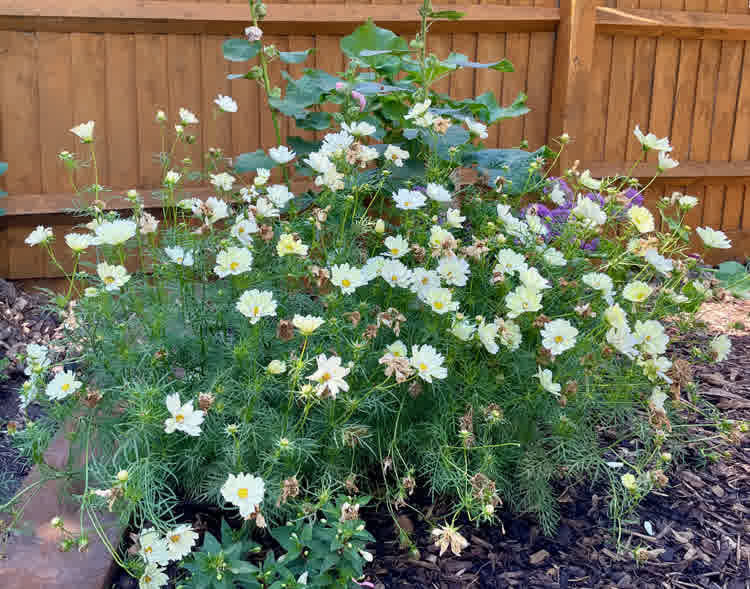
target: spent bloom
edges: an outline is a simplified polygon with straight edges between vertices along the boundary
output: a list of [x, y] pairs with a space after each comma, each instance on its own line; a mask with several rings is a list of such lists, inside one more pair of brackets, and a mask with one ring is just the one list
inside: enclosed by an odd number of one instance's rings
[[447, 377], [447, 369], [443, 366], [444, 358], [434, 347], [425, 344], [420, 346], [416, 345], [412, 346], [412, 354], [410, 360], [411, 366], [416, 370], [419, 377], [427, 382], [431, 383], [434, 378], [439, 379], [443, 379]]
[[441, 557], [445, 551], [450, 548], [452, 553], [456, 556], [460, 556], [463, 549], [467, 548], [469, 543], [458, 531], [457, 529], [450, 525], [446, 525], [441, 527], [433, 529], [431, 533], [436, 539], [435, 544], [440, 550]]
[[220, 251], [217, 255], [214, 271], [221, 278], [231, 275], [238, 275], [248, 271], [251, 269], [253, 258], [252, 254], [248, 249], [232, 246], [224, 250]]
[[182, 246], [174, 246], [172, 247], [166, 247], [164, 251], [172, 262], [176, 264], [188, 267], [194, 265], [194, 257], [192, 251], [186, 251]]
[[81, 143], [89, 143], [93, 142], [94, 137], [93, 136], [94, 131], [95, 121], [89, 121], [86, 123], [82, 123], [69, 130], [74, 134], [80, 139]]
[[121, 265], [112, 265], [105, 262], [97, 264], [97, 273], [104, 284], [107, 291], [117, 291], [129, 281], [131, 277], [127, 272], [127, 269]]
[[298, 314], [293, 316], [292, 322], [293, 326], [297, 328], [304, 336], [309, 336], [322, 325], [325, 321], [323, 318], [310, 315], [303, 316]]
[[201, 431], [200, 426], [204, 419], [204, 411], [194, 409], [192, 400], [182, 404], [178, 392], [167, 396], [166, 401], [166, 405], [171, 416], [165, 420], [165, 433], [172, 433], [177, 430], [181, 431], [190, 436], [196, 437], [200, 435]]
[[269, 155], [276, 163], [281, 164], [285, 164], [290, 162], [295, 159], [296, 153], [288, 148], [287, 146], [282, 145], [277, 147], [271, 148], [269, 150]]
[[723, 232], [707, 227], [703, 228], [699, 227], [696, 230], [701, 239], [706, 247], [710, 248], [727, 249], [731, 248], [731, 242]]
[[30, 246], [35, 246], [41, 244], [48, 243], [53, 237], [53, 232], [51, 228], [46, 227], [39, 225], [25, 238], [25, 243]]
[[48, 383], [45, 391], [48, 397], [53, 400], [61, 400], [66, 398], [77, 391], [82, 385], [81, 381], [76, 380], [76, 376], [74, 372], [65, 370], [56, 374], [52, 380]]
[[644, 151], [655, 150], [662, 152], [668, 152], [673, 150], [669, 143], [669, 139], [667, 137], [663, 138], [657, 138], [655, 134], [651, 133], [644, 135], [637, 124], [634, 130], [634, 134], [643, 147]]
[[214, 98], [214, 102], [221, 111], [230, 113], [234, 113], [238, 111], [238, 106], [237, 102], [230, 97], [225, 95], [219, 94], [215, 100]]
[[341, 357], [335, 356], [327, 357], [323, 354], [317, 356], [316, 360], [317, 364], [317, 370], [307, 378], [318, 383], [316, 386], [316, 393], [321, 396], [324, 395], [329, 395], [335, 399], [339, 391], [349, 391], [349, 386], [344, 379], [349, 373], [351, 369], [341, 366]]
[[722, 362], [728, 358], [732, 348], [732, 344], [731, 341], [727, 335], [723, 334], [713, 339], [710, 344], [710, 348], [716, 362]]
[[230, 474], [221, 488], [221, 494], [226, 501], [238, 507], [241, 517], [248, 518], [256, 511], [263, 499], [265, 488], [264, 481], [259, 477], [243, 473], [236, 475]]
[[568, 321], [564, 319], [556, 319], [546, 323], [541, 332], [542, 338], [542, 345], [551, 352], [552, 356], [557, 355], [575, 346], [578, 330]]
[[276, 315], [277, 302], [274, 300], [272, 291], [261, 291], [256, 289], [252, 289], [244, 292], [236, 303], [236, 307], [239, 312], [250, 319], [250, 324], [255, 324], [263, 317]]

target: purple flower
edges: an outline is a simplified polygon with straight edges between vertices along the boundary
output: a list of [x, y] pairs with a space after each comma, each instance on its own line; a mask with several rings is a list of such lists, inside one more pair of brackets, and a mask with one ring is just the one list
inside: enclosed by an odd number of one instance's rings
[[593, 251], [597, 250], [600, 244], [600, 240], [599, 238], [595, 238], [589, 242], [585, 242], [581, 244], [581, 249], [589, 251]]

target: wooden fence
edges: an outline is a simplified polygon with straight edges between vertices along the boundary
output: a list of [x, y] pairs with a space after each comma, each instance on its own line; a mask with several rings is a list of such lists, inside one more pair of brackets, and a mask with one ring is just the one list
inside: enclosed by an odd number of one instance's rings
[[[690, 225], [707, 224], [726, 230], [736, 245], [727, 255], [741, 260], [750, 253], [750, 11], [744, 0], [513, 0], [506, 2], [452, 2], [450, 7], [466, 12], [463, 21], [436, 25], [430, 48], [441, 56], [455, 50], [481, 62], [504, 56], [515, 64], [516, 73], [502, 74], [489, 70], [462, 71], [441, 82], [438, 89], [462, 98], [491, 90], [506, 104], [525, 90], [532, 114], [497, 125], [486, 142], [491, 146], [516, 146], [525, 138], [533, 148], [566, 131], [574, 138], [564, 164], [577, 159], [596, 176], [625, 170], [640, 148], [631, 134], [635, 125], [671, 138], [681, 165], [656, 183], [650, 198], [676, 190], [700, 196], [703, 204], [690, 214]], [[72, 203], [69, 181], [56, 153], [78, 147], [68, 129], [80, 122], [95, 119], [101, 183], [122, 190], [135, 187], [147, 192], [161, 180], [153, 156], [160, 148], [160, 134], [153, 117], [158, 108], [174, 116], [181, 105], [194, 110], [202, 121], [198, 141], [188, 153], [196, 162], [209, 146], [221, 146], [235, 154], [273, 145], [273, 129], [253, 82], [226, 79], [226, 74], [240, 69], [222, 59], [220, 43], [230, 35], [238, 36], [247, 24], [248, 8], [244, 2], [159, 0], [0, 0], [0, 158], [11, 165], [0, 183], [11, 195], [2, 203], [8, 214], [0, 219], [0, 276], [22, 279], [54, 278], [60, 274], [41, 251], [24, 246], [23, 239], [36, 224], [53, 225], [59, 236], [76, 221], [61, 212]], [[336, 72], [345, 66], [337, 42], [367, 17], [398, 32], [414, 32], [418, 27], [417, 3], [369, 2], [272, 2], [264, 26], [266, 38], [284, 51], [316, 47], [310, 65]], [[213, 119], [210, 106], [217, 92], [234, 96], [241, 109], [236, 115]], [[655, 167], [650, 161], [636, 169], [645, 178]], [[291, 74], [300, 75], [303, 66], [288, 66]], [[271, 76], [280, 83], [280, 68], [276, 64]]]

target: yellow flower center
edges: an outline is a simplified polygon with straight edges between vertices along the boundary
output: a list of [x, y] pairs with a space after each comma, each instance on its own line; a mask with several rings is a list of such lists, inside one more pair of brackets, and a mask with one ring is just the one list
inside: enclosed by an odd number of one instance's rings
[[348, 287], [352, 284], [351, 283], [348, 279], [343, 279], [342, 281], [342, 285], [345, 287]]
[[180, 535], [178, 534], [174, 534], [176, 535], [171, 535], [169, 538], [172, 543], [176, 543], [179, 542], [180, 538]]
[[411, 204], [411, 202], [409, 201], [405, 201], [404, 204], [405, 207], [409, 207]]
[[237, 496], [241, 499], [245, 499], [248, 497], [249, 493], [247, 488], [239, 488], [237, 492]]
[[152, 579], [150, 576], [146, 575], [144, 577], [144, 581], [145, 583], [149, 583], [153, 580]]
[[428, 283], [428, 279], [427, 277], [423, 277], [423, 279], [421, 281], [423, 285], [427, 285]]
[[523, 302], [522, 305], [523, 308], [526, 309], [527, 309], [529, 305], [527, 304], [529, 303]]
[[238, 233], [243, 234], [245, 230], [244, 227], [239, 227], [238, 229]]
[[559, 335], [558, 335], [554, 337], [554, 341], [559, 344], [563, 342], [563, 337]]
[[423, 361], [419, 366], [420, 371], [424, 371], [427, 370], [428, 367], [427, 366]]
[[253, 315], [256, 315], [256, 317], [259, 313], [259, 306], [255, 305], [253, 309]]
[[231, 262], [230, 265], [229, 264], [231, 270], [233, 270], [233, 271], [237, 269], [239, 265], [239, 263], [235, 261], [236, 262]]
[[179, 423], [183, 423], [184, 421], [184, 416], [183, 414], [179, 414], [175, 416], [175, 420]]
[[434, 303], [434, 307], [439, 310], [440, 308], [441, 310], [444, 306], [444, 305], [441, 301], [435, 301]]
[[649, 341], [651, 340], [651, 336], [650, 335], [646, 335], [645, 340], [645, 341]]
[[104, 282], [108, 284], [110, 284], [114, 283], [115, 280], [113, 276], [105, 276], [103, 279]]
[[183, 257], [178, 257], [177, 260], [177, 262], [181, 264], [183, 261]]
[[400, 250], [397, 248], [391, 248], [390, 251], [393, 256], [398, 255], [398, 254]]
[[70, 384], [68, 383], [66, 383], [62, 385], [61, 389], [66, 392], [69, 390], [70, 386]]
[[330, 373], [326, 372], [321, 376], [321, 380], [322, 382], [326, 382], [331, 379], [331, 377]]
[[148, 554], [150, 554], [153, 550], [154, 549], [150, 546], [148, 546], [144, 548], [144, 552]]
[[392, 282], [396, 282], [398, 279], [398, 278], [394, 273], [391, 278]]

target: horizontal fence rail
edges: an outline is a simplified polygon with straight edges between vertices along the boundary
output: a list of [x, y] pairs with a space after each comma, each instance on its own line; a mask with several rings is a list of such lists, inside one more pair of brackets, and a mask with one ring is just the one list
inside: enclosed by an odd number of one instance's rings
[[[480, 62], [508, 56], [517, 69], [512, 75], [486, 70], [460, 71], [439, 82], [435, 90], [462, 98], [492, 90], [504, 105], [524, 91], [533, 112], [491, 128], [487, 147], [512, 147], [527, 139], [532, 149], [567, 132], [573, 139], [560, 161], [563, 169], [576, 165], [598, 177], [625, 173], [640, 154], [632, 132], [634, 125], [672, 139], [681, 166], [662, 175], [649, 189], [647, 202], [674, 191], [696, 194], [703, 203], [689, 214], [688, 224], [721, 227], [733, 240], [734, 248], [719, 254], [741, 260], [750, 254], [750, 9], [743, 0], [508, 0], [504, 5], [480, 3], [444, 6], [466, 13], [461, 21], [434, 24], [429, 48], [442, 57], [454, 51]], [[210, 146], [222, 146], [230, 156], [275, 144], [272, 124], [256, 87], [246, 80], [227, 80], [227, 74], [247, 71], [247, 64], [230, 64], [221, 58], [221, 42], [229, 36], [239, 36], [249, 20], [245, 2], [149, 0], [0, 0], [0, 161], [8, 161], [11, 167], [0, 183], [11, 195], [0, 203], [8, 214], [0, 219], [0, 276], [31, 279], [56, 278], [60, 272], [22, 241], [38, 223], [52, 224], [59, 237], [81, 220], [64, 214], [74, 203], [68, 180], [55, 155], [76, 145], [67, 129], [85, 120], [95, 119], [100, 139], [101, 183], [118, 188], [114, 195], [136, 186], [153, 209], [160, 205], [150, 194], [160, 183], [160, 171], [152, 156], [161, 139], [152, 117], [158, 108], [174, 115], [179, 105], [192, 109], [201, 119], [198, 142], [187, 155], [197, 161]], [[346, 67], [337, 42], [367, 18], [400, 33], [414, 33], [419, 27], [418, 4], [359, 1], [276, 3], [271, 0], [263, 27], [266, 39], [284, 50], [317, 49], [308, 64], [282, 67], [297, 78], [306, 66], [338, 72]], [[217, 93], [232, 95], [240, 104], [239, 114], [213, 120], [210, 104]], [[632, 170], [635, 176], [648, 181], [656, 171], [655, 158], [650, 157]], [[285, 121], [282, 134], [314, 139], [321, 134], [298, 130]], [[280, 65], [275, 63], [270, 72], [273, 82], [283, 87]], [[56, 254], [65, 259], [64, 240], [58, 239]], [[120, 197], [109, 205], [125, 210], [128, 203]], [[75, 175], [83, 183], [85, 170]]]

